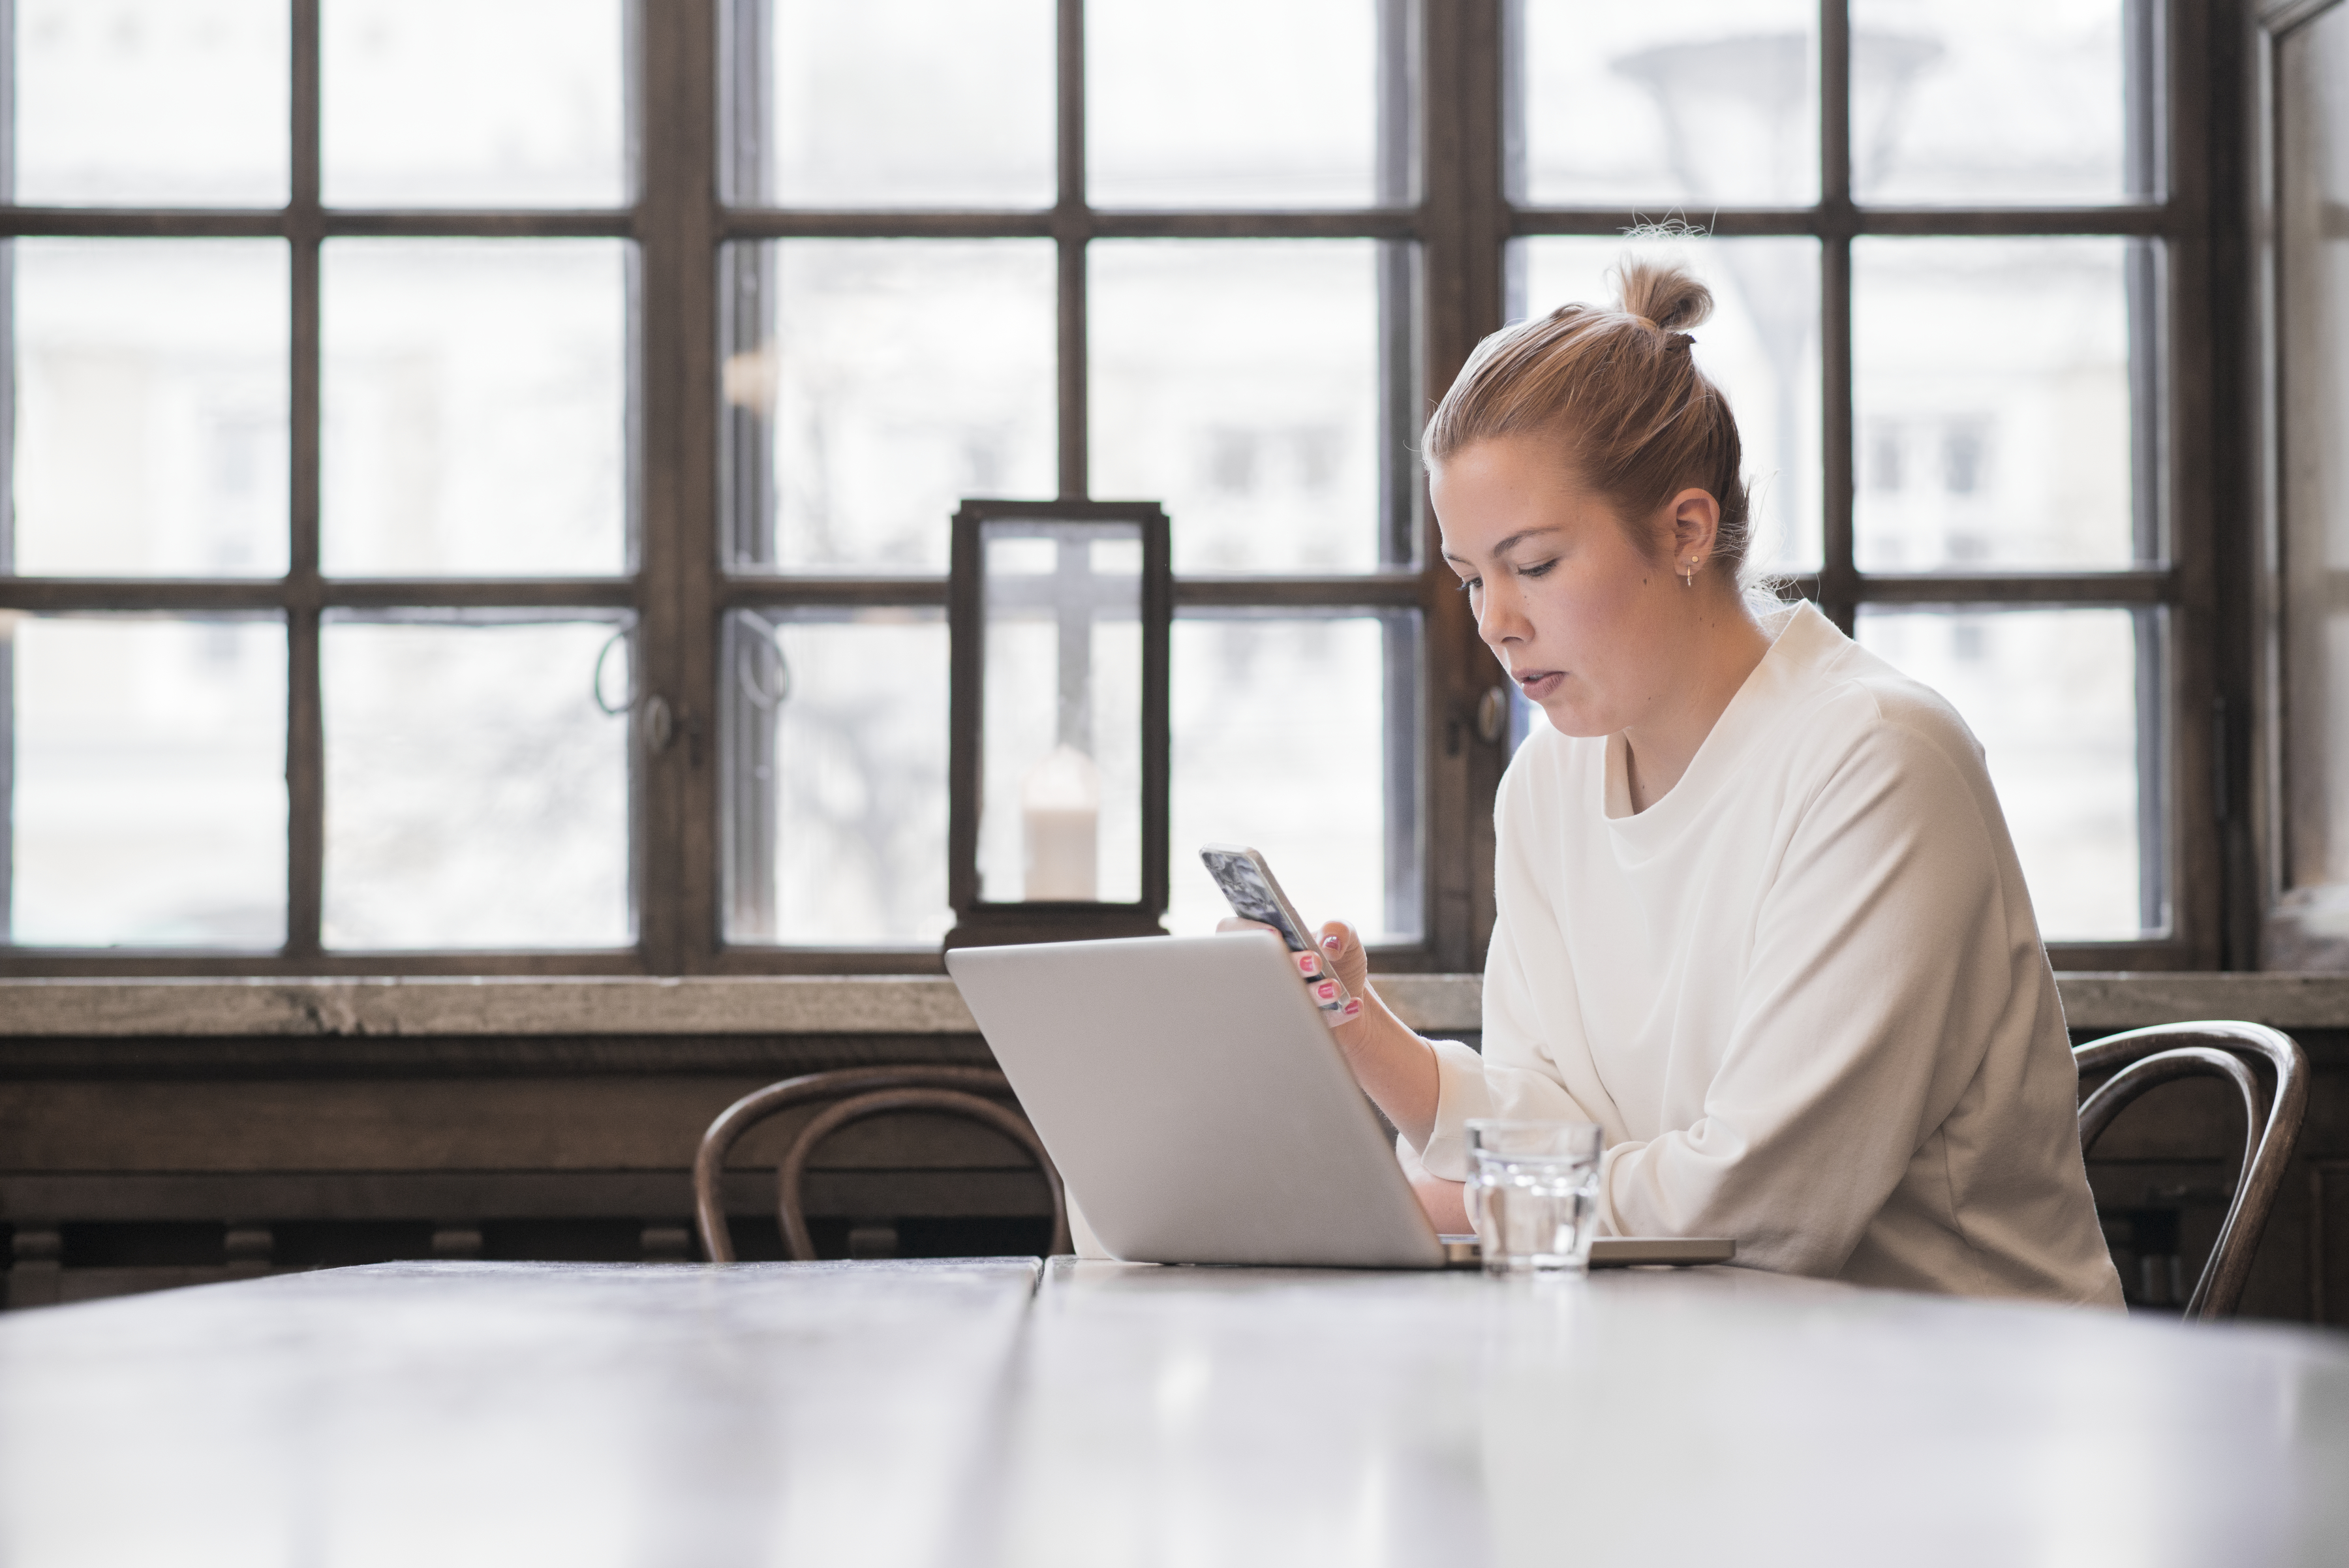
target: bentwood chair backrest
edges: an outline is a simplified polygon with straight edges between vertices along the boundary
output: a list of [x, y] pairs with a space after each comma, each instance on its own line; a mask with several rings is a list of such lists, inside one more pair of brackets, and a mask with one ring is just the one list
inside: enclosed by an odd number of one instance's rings
[[1023, 1115], [990, 1096], [1009, 1096], [1011, 1090], [1002, 1075], [989, 1068], [885, 1066], [820, 1072], [781, 1081], [739, 1099], [717, 1117], [701, 1139], [694, 1165], [696, 1223], [705, 1257], [717, 1263], [736, 1261], [721, 1191], [727, 1153], [748, 1129], [781, 1111], [812, 1103], [831, 1102], [800, 1128], [778, 1165], [778, 1218], [790, 1256], [811, 1262], [817, 1254], [805, 1222], [802, 1189], [807, 1159], [823, 1138], [851, 1123], [896, 1112], [916, 1111], [957, 1116], [989, 1127], [1025, 1148], [1044, 1176], [1053, 1205], [1052, 1252], [1070, 1251], [1066, 1204], [1061, 1179], [1040, 1138]]
[[[2240, 1302], [2257, 1247], [2283, 1179], [2304, 1117], [2309, 1070], [2304, 1054], [2291, 1037], [2271, 1027], [2241, 1022], [2203, 1021], [2137, 1029], [2076, 1046], [2075, 1062], [2082, 1077], [2112, 1074], [2081, 1103], [2078, 1118], [2084, 1152], [2090, 1150], [2118, 1114], [2148, 1088], [2183, 1077], [2212, 1075], [2232, 1083], [2243, 1099], [2246, 1125], [2244, 1154], [2230, 1202], [2211, 1254], [2184, 1309], [2186, 1318], [2210, 1321], [2232, 1317]], [[2264, 1063], [2275, 1082], [2272, 1096], [2263, 1090], [2249, 1062]]]

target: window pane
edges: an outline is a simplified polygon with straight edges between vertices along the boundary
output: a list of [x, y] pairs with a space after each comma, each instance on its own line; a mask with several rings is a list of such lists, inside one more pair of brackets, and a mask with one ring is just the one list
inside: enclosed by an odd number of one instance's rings
[[626, 566], [627, 243], [616, 240], [341, 240], [326, 241], [321, 254], [323, 372], [322, 556], [326, 571], [338, 575], [542, 575], [619, 573]]
[[[943, 572], [947, 561], [950, 519], [964, 496], [1049, 497], [1057, 492], [1055, 254], [1050, 241], [813, 240], [726, 246], [720, 275], [741, 336], [723, 364], [730, 447], [753, 462], [726, 462], [736, 561], [792, 570], [853, 567]], [[771, 472], [755, 458], [771, 452]]]
[[2342, 592], [2349, 573], [2349, 229], [2340, 220], [2349, 204], [2349, 99], [2340, 89], [2349, 78], [2349, 8], [2336, 7], [2279, 39], [2275, 52], [2277, 339], [2282, 346], [2278, 417], [2283, 462], [2278, 464], [2284, 600], [2283, 741], [2284, 896], [2263, 933], [2261, 962], [2266, 968], [2349, 970], [2349, 597]]
[[1608, 0], [1523, 0], [1524, 199], [1540, 206], [1676, 202], [1739, 205], [1803, 205], [1818, 198], [1816, 5], [1806, 0], [1660, 0], [1634, 6]]
[[23, 945], [268, 948], [284, 942], [288, 802], [285, 787], [286, 636], [280, 620], [176, 620], [128, 617], [48, 618], [8, 615], [0, 661], [13, 660], [14, 741], [11, 940]]
[[22, 573], [104, 576], [278, 576], [287, 563], [288, 259], [285, 244], [273, 240], [20, 239], [0, 244], [13, 266], [15, 380], [17, 401], [13, 476], [15, 568]]
[[289, 101], [287, 12], [282, 0], [15, 0], [15, 201], [34, 205], [127, 204], [275, 207], [287, 201]]
[[1172, 518], [1173, 562], [1177, 572], [1368, 570], [1379, 565], [1378, 313], [1377, 244], [1370, 241], [1098, 241], [1091, 246], [1092, 492], [1097, 496], [1162, 501]]
[[1175, 6], [1151, 0], [1094, 0], [1086, 6], [1088, 198], [1098, 205], [1130, 207], [1367, 206], [1374, 201], [1377, 8], [1372, 0], [1285, 0], [1270, 6], [1252, 0], [1194, 0]]
[[1757, 570], [1814, 569], [1821, 557], [1820, 296], [1818, 245], [1809, 238], [1704, 240], [1670, 244], [1599, 238], [1545, 237], [1520, 241], [1525, 297], [1512, 317], [1541, 314], [1570, 302], [1611, 305], [1615, 296], [1610, 272], [1627, 255], [1674, 256], [1686, 261], [1714, 293], [1715, 315], [1694, 331], [1696, 360], [1727, 395], [1736, 416], [1751, 497], [1754, 535], [1748, 563]]
[[2004, 610], [1892, 610], [1862, 606], [1857, 621], [1858, 642], [1951, 701], [1981, 743], [2032, 895], [2043, 938], [2048, 940], [2134, 939], [2167, 923], [2157, 897], [2151, 920], [2141, 902], [2139, 693], [2159, 681], [2139, 668], [2157, 649], [2140, 645], [2137, 612], [2123, 609]]
[[1008, 519], [983, 524], [980, 543], [985, 621], [982, 767], [978, 855], [980, 896], [985, 900], [1070, 899], [1133, 903], [1141, 898], [1142, 537], [1137, 523], [1030, 524]]
[[2146, 188], [2127, 175], [2124, 18], [2127, 0], [1854, 0], [1851, 14], [1851, 170], [1855, 196], [1865, 202], [1996, 205], [2043, 202], [2111, 202]]
[[936, 609], [740, 611], [728, 618], [726, 657], [727, 940], [818, 946], [887, 945], [936, 946], [954, 921], [947, 893], [948, 655], [947, 622]]
[[1305, 919], [1350, 919], [1369, 940], [1414, 940], [1421, 929], [1417, 613], [1405, 611], [1343, 613], [1316, 618], [1244, 612], [1177, 617], [1171, 641], [1172, 735], [1170, 930], [1182, 935], [1208, 933], [1231, 909], [1197, 859], [1207, 842], [1242, 843], [1261, 849]]
[[362, 949], [566, 949], [623, 946], [632, 940], [628, 867], [628, 722], [602, 709], [625, 703], [629, 659], [623, 627], [604, 620], [488, 625], [368, 622], [333, 615], [322, 630], [321, 659], [326, 768], [324, 934], [329, 947]]
[[[1948, 566], [2122, 566], [2154, 556], [2149, 516], [2140, 523], [2132, 472], [2131, 314], [2152, 315], [2151, 253], [2143, 243], [2116, 238], [1971, 240], [1860, 238], [1853, 243], [1857, 557], [1863, 569], [1895, 571]], [[2137, 414], [2150, 440], [2151, 413]]]
[[624, 201], [621, 0], [321, 0], [322, 199], [336, 206], [616, 206]]
[[[772, 0], [769, 19], [770, 102], [763, 125], [747, 104], [753, 139], [735, 172], [740, 200], [826, 208], [1048, 207], [1056, 198], [1056, 12], [1051, 0], [892, 0], [887, 5], [842, 5], [836, 0]], [[735, 47], [756, 47], [738, 35]]]

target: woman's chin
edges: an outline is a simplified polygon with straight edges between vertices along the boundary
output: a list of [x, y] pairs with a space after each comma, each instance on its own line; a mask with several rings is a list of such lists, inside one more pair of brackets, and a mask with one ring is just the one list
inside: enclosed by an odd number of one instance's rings
[[1550, 727], [1564, 735], [1576, 738], [1596, 738], [1611, 733], [1622, 726], [1610, 722], [1579, 704], [1557, 695], [1538, 705]]

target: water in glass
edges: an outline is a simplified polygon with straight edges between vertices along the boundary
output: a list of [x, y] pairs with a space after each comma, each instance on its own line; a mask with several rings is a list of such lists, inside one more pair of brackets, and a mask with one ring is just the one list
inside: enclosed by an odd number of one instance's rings
[[1599, 1131], [1593, 1124], [1475, 1120], [1467, 1125], [1471, 1160], [1466, 1199], [1470, 1217], [1480, 1238], [1486, 1271], [1500, 1273], [1585, 1268], [1595, 1223]]

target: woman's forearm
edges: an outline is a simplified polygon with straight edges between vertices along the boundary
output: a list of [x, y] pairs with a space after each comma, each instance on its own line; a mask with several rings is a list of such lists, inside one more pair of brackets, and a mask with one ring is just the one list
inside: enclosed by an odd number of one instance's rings
[[1423, 1147], [1433, 1128], [1439, 1102], [1440, 1076], [1433, 1047], [1398, 1020], [1372, 988], [1367, 988], [1361, 1016], [1332, 1031], [1359, 1082], [1392, 1124], [1415, 1147]]
[[1465, 1212], [1465, 1185], [1429, 1174], [1414, 1151], [1407, 1144], [1397, 1148], [1397, 1157], [1405, 1177], [1427, 1216], [1440, 1235], [1467, 1234], [1474, 1229]]

